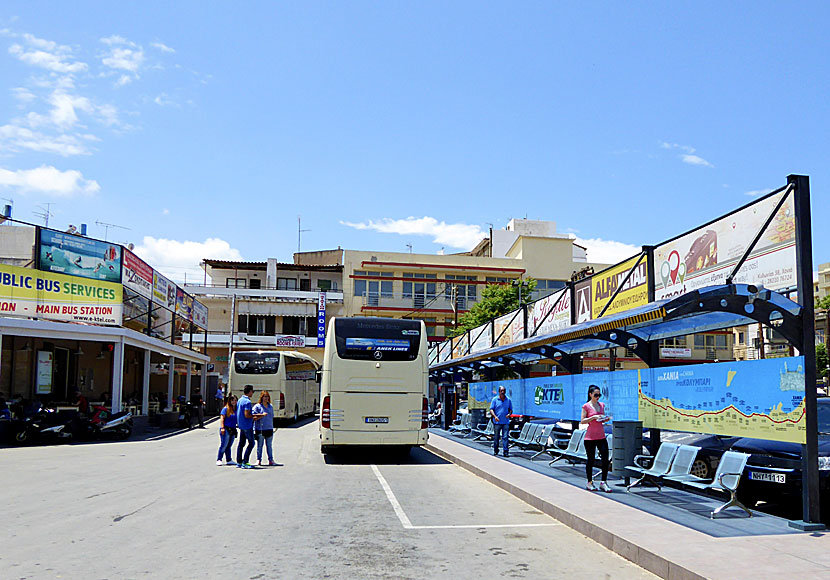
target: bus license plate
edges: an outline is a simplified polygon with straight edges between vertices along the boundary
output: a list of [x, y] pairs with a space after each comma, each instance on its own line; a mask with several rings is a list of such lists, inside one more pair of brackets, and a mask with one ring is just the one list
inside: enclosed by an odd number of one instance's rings
[[749, 471], [749, 479], [760, 481], [764, 481], [783, 484], [786, 483], [786, 474], [773, 473], [757, 472]]
[[389, 418], [387, 417], [365, 417], [365, 423], [370, 424], [385, 424], [389, 423]]

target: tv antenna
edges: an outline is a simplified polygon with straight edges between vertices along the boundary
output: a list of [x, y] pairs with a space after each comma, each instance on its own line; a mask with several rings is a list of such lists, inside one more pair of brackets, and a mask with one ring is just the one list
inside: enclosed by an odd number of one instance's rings
[[300, 253], [301, 249], [301, 235], [302, 233], [311, 231], [313, 230], [307, 229], [302, 229], [301, 224], [301, 216], [299, 215], [297, 216], [298, 222], [298, 253]]
[[412, 253], [412, 249], [413, 247], [411, 243], [407, 243], [406, 246], [408, 249], [410, 254]]
[[53, 203], [44, 203], [46, 204], [36, 206], [43, 211], [39, 212], [32, 212], [34, 216], [44, 219], [45, 227], [48, 227], [49, 223], [49, 218], [54, 216], [50, 210]]
[[96, 219], [96, 226], [104, 227], [105, 231], [104, 241], [108, 241], [108, 228], [118, 228], [120, 229], [131, 230], [131, 228], [115, 224], [100, 221]]

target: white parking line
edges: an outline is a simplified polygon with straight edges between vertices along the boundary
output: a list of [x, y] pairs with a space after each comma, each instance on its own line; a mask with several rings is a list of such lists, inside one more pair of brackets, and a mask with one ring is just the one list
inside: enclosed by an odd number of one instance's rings
[[475, 524], [453, 525], [440, 525], [418, 526], [413, 525], [401, 506], [388, 483], [382, 475], [376, 465], [372, 464], [371, 467], [393, 508], [404, 529], [470, 529], [493, 528], [547, 527], [562, 525], [558, 523], [535, 523], [513, 524]]

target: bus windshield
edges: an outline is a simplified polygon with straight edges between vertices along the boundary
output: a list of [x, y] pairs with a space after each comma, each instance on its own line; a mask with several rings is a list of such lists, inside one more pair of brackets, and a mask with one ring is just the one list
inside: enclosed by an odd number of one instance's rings
[[273, 352], [266, 353], [254, 352], [236, 352], [234, 355], [234, 369], [236, 373], [243, 374], [275, 374], [278, 372], [279, 358], [279, 353]]
[[341, 359], [400, 361], [414, 361], [419, 354], [421, 329], [420, 321], [370, 318], [337, 318], [335, 322], [335, 333], [337, 353]]

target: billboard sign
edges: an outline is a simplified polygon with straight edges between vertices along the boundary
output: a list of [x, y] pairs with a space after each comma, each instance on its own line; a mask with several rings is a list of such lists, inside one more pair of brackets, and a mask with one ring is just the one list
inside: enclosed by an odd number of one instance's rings
[[194, 299], [192, 307], [193, 319], [194, 324], [199, 327], [203, 329], [207, 329], [208, 319], [208, 308], [197, 300]]
[[82, 278], [12, 266], [0, 265], [0, 315], [108, 325], [120, 325], [122, 321], [123, 303], [123, 288], [121, 284]]
[[38, 269], [48, 272], [59, 273], [91, 279], [121, 283], [121, 247], [122, 246], [77, 235], [40, 228], [38, 244]]
[[180, 288], [176, 288], [176, 296], [175, 311], [177, 315], [188, 321], [192, 321], [193, 317], [192, 313], [193, 309], [193, 297], [186, 293]]
[[305, 347], [305, 337], [301, 335], [275, 335], [275, 344], [277, 347], [294, 348], [298, 348]]
[[325, 345], [325, 338], [326, 330], [325, 326], [326, 318], [326, 293], [321, 291], [318, 295], [317, 324], [317, 347], [322, 349]]
[[[601, 313], [605, 316], [648, 304], [648, 271], [646, 259], [637, 256], [594, 275], [589, 279], [576, 286], [577, 314], [577, 322], [583, 322], [599, 318]], [[612, 303], [606, 308], [610, 300], [620, 285], [624, 285], [616, 295]]]
[[465, 333], [457, 337], [453, 341], [452, 359], [460, 358], [468, 354], [470, 337], [468, 333]]
[[530, 305], [528, 312], [528, 335], [535, 332], [535, 336], [549, 334], [565, 328], [570, 325], [571, 308], [570, 292], [567, 288], [539, 300]]
[[[654, 252], [655, 276], [655, 296], [657, 300], [672, 298], [703, 287], [723, 284], [785, 192], [782, 191], [655, 248]], [[789, 195], [734, 278], [733, 283], [761, 285], [767, 288], [777, 290], [796, 286], [795, 210], [793, 196]]]
[[153, 269], [129, 250], [124, 248], [123, 253], [123, 277], [122, 281], [124, 285], [145, 298], [152, 298], [153, 284]]
[[494, 330], [495, 336], [498, 340], [497, 345], [501, 346], [512, 344], [521, 340], [524, 338], [524, 322], [521, 310], [517, 310], [495, 319], [494, 324]]
[[53, 374], [53, 353], [50, 351], [37, 351], [36, 381], [36, 394], [51, 394], [52, 390]]
[[154, 302], [172, 311], [175, 309], [176, 301], [176, 285], [157, 271], [153, 270], [153, 302]]
[[489, 322], [470, 330], [470, 339], [472, 342], [470, 352], [473, 353], [480, 352], [491, 348], [493, 340], [492, 331], [492, 326]]

